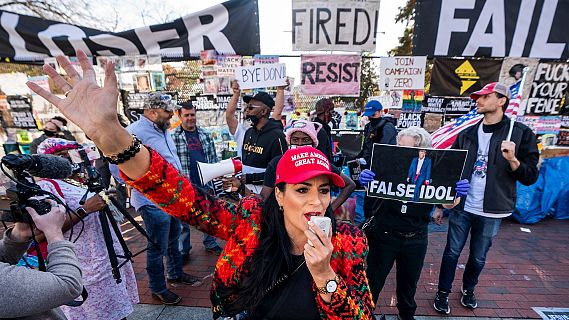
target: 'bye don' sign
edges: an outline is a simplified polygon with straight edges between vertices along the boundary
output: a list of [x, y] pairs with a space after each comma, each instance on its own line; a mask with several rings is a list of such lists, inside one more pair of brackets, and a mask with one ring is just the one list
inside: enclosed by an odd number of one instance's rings
[[241, 89], [247, 89], [262, 88], [278, 86], [282, 86], [286, 84], [286, 69], [285, 64], [281, 63], [277, 64], [262, 64], [237, 68], [235, 72], [235, 77], [238, 82]]

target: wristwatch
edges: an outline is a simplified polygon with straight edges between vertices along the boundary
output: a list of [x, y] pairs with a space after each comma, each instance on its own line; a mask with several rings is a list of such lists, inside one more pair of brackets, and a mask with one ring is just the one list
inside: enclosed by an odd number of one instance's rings
[[334, 279], [327, 280], [326, 285], [323, 287], [318, 287], [317, 289], [318, 293], [323, 294], [331, 294], [336, 292], [338, 285], [338, 281], [336, 276]]

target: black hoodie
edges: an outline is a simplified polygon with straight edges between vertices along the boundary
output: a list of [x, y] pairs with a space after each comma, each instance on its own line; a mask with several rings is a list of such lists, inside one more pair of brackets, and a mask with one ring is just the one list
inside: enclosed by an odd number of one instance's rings
[[[242, 151], [242, 163], [247, 166], [265, 169], [270, 161], [277, 156], [282, 156], [288, 148], [283, 130], [282, 122], [272, 119], [270, 119], [261, 129], [257, 129], [255, 125], [247, 130], [244, 137]], [[264, 173], [247, 173], [245, 183], [252, 184], [262, 185], [264, 177]]]

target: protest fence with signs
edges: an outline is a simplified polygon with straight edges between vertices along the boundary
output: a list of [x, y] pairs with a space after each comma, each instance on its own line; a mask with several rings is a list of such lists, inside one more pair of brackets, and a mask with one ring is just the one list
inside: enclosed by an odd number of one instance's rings
[[371, 170], [376, 174], [374, 180], [367, 187], [367, 196], [381, 198], [424, 203], [441, 204], [453, 203], [456, 194], [455, 185], [460, 178], [463, 170], [467, 154], [467, 150], [445, 150], [396, 146], [380, 144], [374, 144], [372, 152]]

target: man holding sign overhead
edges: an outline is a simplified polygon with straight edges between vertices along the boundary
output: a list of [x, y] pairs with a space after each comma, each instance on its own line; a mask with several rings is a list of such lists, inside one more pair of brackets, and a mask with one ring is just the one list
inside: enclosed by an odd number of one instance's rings
[[484, 115], [483, 120], [476, 125], [464, 130], [459, 134], [452, 147], [454, 149], [468, 150], [465, 166], [461, 177], [470, 179], [471, 187], [466, 196], [449, 216], [449, 228], [446, 247], [443, 256], [439, 277], [438, 290], [434, 303], [435, 310], [442, 313], [450, 314], [448, 298], [451, 291], [459, 256], [470, 233], [471, 238], [469, 257], [463, 276], [461, 305], [472, 310], [478, 306], [473, 292], [485, 263], [487, 253], [499, 228], [501, 219], [511, 215], [515, 208], [516, 198], [516, 182], [531, 186], [537, 179], [538, 175], [537, 165], [539, 157], [535, 135], [528, 127], [505, 116], [504, 113], [511, 97], [510, 90], [503, 84], [495, 82], [486, 85], [483, 89], [473, 93], [470, 97], [477, 102], [477, 112]]

